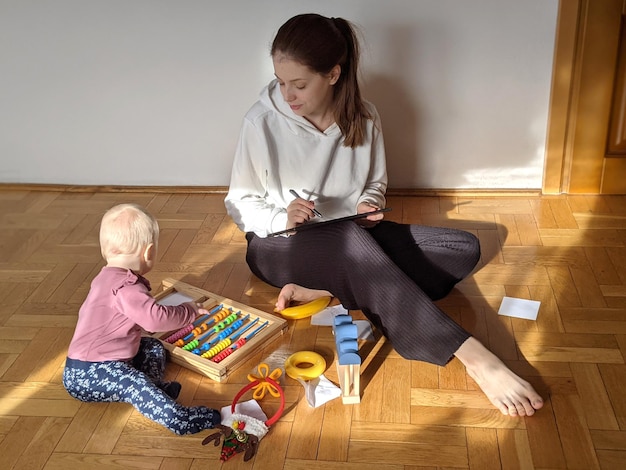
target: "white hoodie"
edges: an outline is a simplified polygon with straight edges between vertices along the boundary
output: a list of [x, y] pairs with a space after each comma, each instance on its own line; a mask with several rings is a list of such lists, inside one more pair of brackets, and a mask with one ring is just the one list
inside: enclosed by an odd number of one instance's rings
[[277, 80], [273, 81], [262, 90], [260, 98], [247, 113], [244, 119], [234, 160], [229, 191], [225, 200], [226, 209], [239, 228], [246, 233], [252, 231], [264, 238], [270, 233], [286, 229], [287, 219], [287, 207], [294, 198], [288, 190], [293, 189], [303, 198], [313, 200], [316, 208], [324, 217], [310, 220], [316, 222], [355, 214], [358, 203], [369, 202], [381, 208], [385, 206], [385, 195], [387, 184], [385, 152], [379, 116], [374, 106], [366, 102], [369, 111], [375, 119], [367, 121], [365, 143], [353, 149], [343, 145], [344, 138], [337, 124], [333, 124], [323, 133], [304, 118], [294, 114], [282, 97]]

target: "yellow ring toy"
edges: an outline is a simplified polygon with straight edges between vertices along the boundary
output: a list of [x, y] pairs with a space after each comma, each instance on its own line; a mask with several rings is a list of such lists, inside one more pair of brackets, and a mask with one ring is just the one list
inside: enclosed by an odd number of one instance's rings
[[[310, 380], [317, 378], [325, 372], [326, 368], [326, 360], [319, 354], [312, 351], [300, 351], [289, 356], [285, 362], [285, 371], [288, 376], [294, 379]], [[306, 364], [311, 366], [305, 367], [301, 366]]]

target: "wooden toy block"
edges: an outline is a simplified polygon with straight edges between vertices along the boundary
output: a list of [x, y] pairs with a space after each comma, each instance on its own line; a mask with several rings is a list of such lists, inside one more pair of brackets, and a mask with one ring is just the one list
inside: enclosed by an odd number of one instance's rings
[[[238, 314], [235, 318], [241, 321], [241, 327], [237, 330], [233, 330], [231, 335], [226, 338], [235, 343], [235, 339], [247, 339], [240, 347], [220, 350], [227, 352], [219, 362], [215, 362], [217, 355], [212, 358], [206, 358], [175, 345], [165, 340], [174, 335], [176, 331], [154, 333], [152, 336], [160, 340], [169, 352], [170, 360], [177, 364], [206, 376], [218, 382], [225, 382], [231, 373], [253, 354], [267, 345], [286, 331], [288, 326], [287, 321], [280, 317], [245, 305], [235, 301], [174, 279], [164, 279], [154, 298], [160, 303], [173, 305], [188, 301], [202, 303], [205, 309], [210, 310], [221, 306], [220, 310], [231, 311]], [[217, 331], [214, 336], [209, 336], [207, 340], [212, 340], [218, 335]]]
[[360, 364], [353, 364], [345, 365], [337, 364], [337, 371], [340, 384], [342, 401], [345, 404], [356, 404], [360, 403]]

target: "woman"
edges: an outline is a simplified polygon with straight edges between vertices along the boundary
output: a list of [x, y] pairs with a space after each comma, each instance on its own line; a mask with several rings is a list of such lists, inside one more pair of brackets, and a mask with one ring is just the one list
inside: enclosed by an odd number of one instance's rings
[[404, 358], [444, 365], [454, 356], [458, 357], [495, 406], [504, 414], [529, 416], [542, 406], [541, 398], [528, 383], [511, 372], [500, 360], [438, 308], [433, 301], [443, 297], [474, 268], [480, 257], [479, 242], [472, 234], [457, 230], [395, 223], [383, 220], [382, 212], [367, 216], [358, 222], [339, 222], [281, 236], [267, 236], [303, 224], [370, 212], [384, 207], [387, 179], [384, 146], [379, 117], [375, 107], [361, 98], [358, 82], [359, 45], [352, 25], [344, 19], [305, 14], [293, 17], [280, 28], [272, 44], [271, 53], [276, 79], [269, 84], [245, 117], [233, 166], [230, 189], [225, 202], [229, 214], [246, 236], [248, 242], [247, 261], [253, 273], [269, 284], [282, 288], [277, 305], [280, 310], [293, 300], [301, 301], [333, 293], [347, 309], [361, 310]]

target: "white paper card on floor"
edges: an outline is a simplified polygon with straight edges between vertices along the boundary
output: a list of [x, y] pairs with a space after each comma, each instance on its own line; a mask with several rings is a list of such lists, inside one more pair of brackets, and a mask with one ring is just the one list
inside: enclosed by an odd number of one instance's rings
[[325, 308], [325, 309], [312, 316], [310, 320], [312, 325], [325, 326], [333, 326], [333, 321], [335, 316], [344, 314], [344, 315], [348, 314], [348, 310], [347, 310], [340, 304], [334, 306]]
[[498, 313], [500, 315], [530, 320], [536, 320], [537, 318], [540, 305], [540, 302], [531, 300], [508, 297], [504, 297], [500, 306]]

